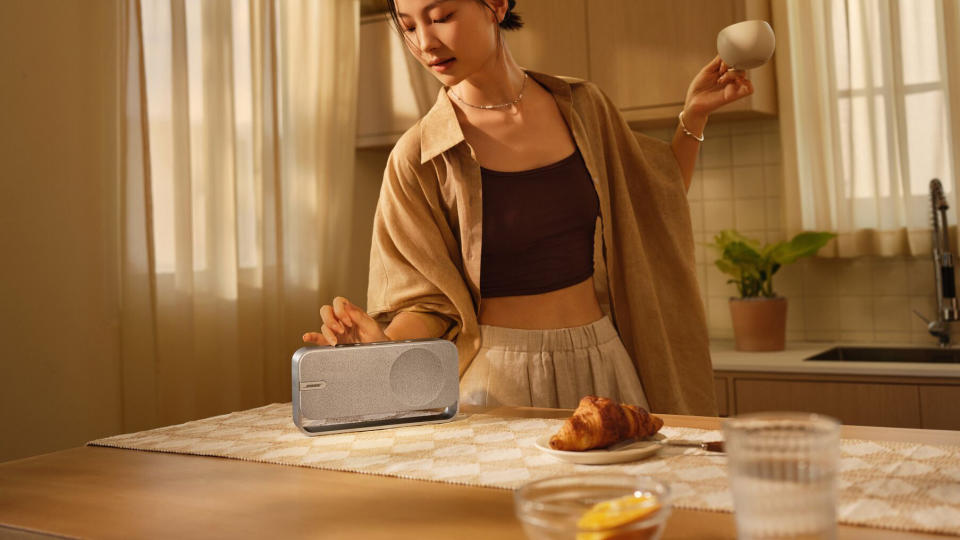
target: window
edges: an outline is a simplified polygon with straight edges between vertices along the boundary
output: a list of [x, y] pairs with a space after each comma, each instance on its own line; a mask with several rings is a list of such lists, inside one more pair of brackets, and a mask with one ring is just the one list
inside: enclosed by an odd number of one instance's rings
[[832, 0], [828, 11], [831, 47], [834, 60], [833, 81], [835, 90], [845, 198], [852, 203], [859, 222], [875, 224], [881, 229], [897, 227], [906, 211], [910, 226], [922, 226], [929, 214], [929, 183], [932, 178], [939, 178], [948, 194], [954, 190], [950, 138], [944, 25], [940, 0], [903, 0], [890, 2], [882, 0]]

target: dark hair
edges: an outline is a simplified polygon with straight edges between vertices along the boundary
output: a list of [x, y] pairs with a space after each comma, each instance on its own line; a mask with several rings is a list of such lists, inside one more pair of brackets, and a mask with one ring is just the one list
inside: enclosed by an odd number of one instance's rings
[[[497, 38], [498, 54], [501, 46], [501, 37], [500, 30], [518, 30], [523, 27], [524, 23], [520, 15], [514, 11], [516, 0], [508, 0], [508, 9], [503, 19], [497, 26]], [[397, 14], [397, 10], [395, 0], [387, 0], [388, 10], [393, 21], [396, 30], [402, 38], [409, 41]], [[495, 12], [492, 7], [484, 0], [473, 0], [494, 13]]]

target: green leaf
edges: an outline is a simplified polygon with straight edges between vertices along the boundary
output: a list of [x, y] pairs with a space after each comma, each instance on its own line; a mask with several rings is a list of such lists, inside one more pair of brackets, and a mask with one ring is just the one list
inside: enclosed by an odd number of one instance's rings
[[774, 260], [781, 264], [786, 264], [795, 262], [799, 258], [813, 255], [826, 244], [830, 240], [836, 236], [836, 234], [827, 232], [803, 232], [796, 235], [790, 242], [784, 243], [774, 250], [771, 255]]
[[778, 249], [783, 245], [788, 243], [785, 241], [781, 241], [777, 242], [768, 244], [762, 249], [761, 254], [764, 258], [768, 258]]
[[724, 250], [723, 254], [725, 258], [729, 260], [734, 264], [742, 266], [757, 266], [761, 264], [762, 260], [760, 253], [751, 245], [741, 241], [733, 241], [728, 244]]
[[772, 288], [772, 277], [783, 265], [794, 262], [801, 257], [813, 255], [836, 235], [832, 233], [822, 232], [804, 232], [797, 235], [791, 240], [761, 245], [758, 241], [747, 237], [730, 228], [716, 233], [713, 244], [704, 244], [719, 251], [720, 256], [714, 264], [724, 273], [735, 277], [728, 283], [735, 283], [741, 297], [776, 296]]
[[725, 249], [730, 244], [736, 242], [747, 244], [749, 246], [759, 249], [759, 242], [744, 236], [732, 229], [727, 229], [719, 232], [714, 238], [715, 243], [714, 247], [721, 250]]
[[727, 274], [731, 275], [735, 277], [739, 280], [741, 275], [741, 271], [740, 267], [729, 261], [725, 259], [719, 259], [715, 261], [715, 264], [720, 271]]

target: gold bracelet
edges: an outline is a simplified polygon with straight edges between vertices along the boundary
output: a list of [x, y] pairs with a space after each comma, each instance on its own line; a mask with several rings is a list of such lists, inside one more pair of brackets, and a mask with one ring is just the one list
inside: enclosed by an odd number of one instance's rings
[[689, 136], [703, 143], [704, 138], [702, 134], [699, 137], [690, 132], [686, 127], [683, 120], [683, 110], [681, 110], [678, 116], [680, 122], [680, 126], [684, 134]]

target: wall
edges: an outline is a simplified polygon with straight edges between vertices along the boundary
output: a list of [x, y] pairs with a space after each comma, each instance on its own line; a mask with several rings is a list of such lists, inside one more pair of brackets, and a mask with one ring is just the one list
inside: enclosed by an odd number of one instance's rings
[[0, 87], [0, 198], [0, 296], [0, 342], [4, 343], [0, 360], [0, 461], [82, 444], [90, 439], [118, 432], [121, 426], [117, 329], [117, 240], [109, 236], [116, 209], [106, 201], [115, 200], [118, 48], [116, 30], [119, 26], [116, 1], [32, 0], [0, 3], [0, 72], [5, 77]]
[[[936, 315], [934, 271], [931, 257], [860, 257], [851, 259], [807, 258], [782, 268], [773, 276], [774, 291], [788, 298], [787, 340], [838, 341], [857, 343], [909, 343], [936, 346], [936, 339], [927, 333], [925, 323], [911, 311], [915, 309], [929, 318]], [[733, 228], [764, 243], [785, 239], [780, 223], [781, 184], [779, 123], [774, 119], [750, 121], [709, 121], [689, 194], [692, 221], [697, 245], [696, 256], [699, 280], [706, 310], [711, 338], [732, 339], [733, 335], [728, 303], [729, 297], [737, 295], [735, 285], [726, 283], [729, 277], [719, 271], [713, 263], [717, 256], [716, 250], [705, 247], [719, 230]], [[673, 130], [644, 130], [644, 132], [664, 140], [672, 139]], [[954, 222], [956, 209], [950, 208], [950, 222]]]
[[352, 232], [354, 240], [350, 256], [351, 266], [354, 270], [349, 290], [342, 295], [358, 306], [366, 307], [366, 297], [369, 278], [368, 268], [373, 228], [373, 221], [383, 176], [390, 148], [378, 148], [357, 149], [355, 153], [355, 188]]

